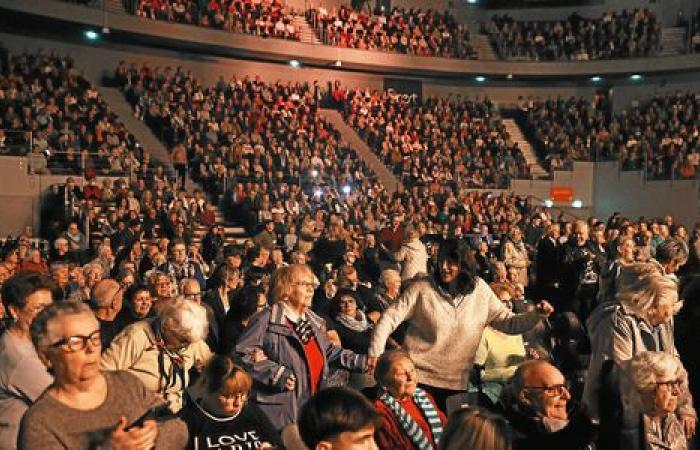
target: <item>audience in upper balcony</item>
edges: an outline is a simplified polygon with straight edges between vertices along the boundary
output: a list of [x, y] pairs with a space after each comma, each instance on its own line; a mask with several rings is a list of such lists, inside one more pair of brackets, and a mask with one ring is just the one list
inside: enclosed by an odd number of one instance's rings
[[643, 170], [649, 178], [695, 178], [700, 160], [700, 126], [697, 122], [697, 116], [700, 105], [700, 97], [693, 92], [653, 96], [650, 100], [634, 101], [628, 109], [616, 114], [610, 114], [607, 99], [599, 94], [592, 100], [572, 97], [542, 100], [527, 99], [521, 106], [527, 116], [526, 123], [544, 154], [549, 169], [570, 169], [574, 160], [600, 160], [619, 159], [622, 170]]
[[141, 17], [157, 20], [174, 22], [218, 29], [226, 31], [256, 35], [256, 36], [295, 40], [300, 40], [300, 31], [294, 23], [294, 18], [289, 9], [277, 0], [211, 0], [207, 1], [185, 0], [164, 1], [160, 0], [138, 0], [136, 7], [136, 14]]
[[[460, 96], [443, 98], [428, 97], [422, 100], [415, 95], [400, 94], [392, 91], [380, 92], [356, 89], [347, 93], [344, 105], [345, 119], [370, 146], [406, 187], [440, 185], [470, 186], [475, 188], [492, 187], [506, 187], [512, 178], [529, 178], [529, 169], [522, 153], [516, 144], [511, 140], [502, 123], [495, 115], [496, 109], [488, 98], [474, 100]], [[447, 219], [437, 210], [435, 215]]]
[[447, 11], [439, 12], [431, 9], [423, 10], [419, 8], [394, 8], [390, 10], [379, 8], [371, 14], [362, 10], [354, 10], [344, 5], [329, 9], [323, 6], [307, 11], [307, 19], [316, 29], [323, 43], [343, 48], [351, 48], [367, 50], [378, 50], [422, 56], [433, 56], [470, 59], [475, 57], [475, 52], [469, 41], [469, 31], [467, 25], [458, 23], [455, 17]]
[[645, 8], [631, 11], [608, 12], [596, 19], [583, 18], [575, 12], [565, 20], [555, 21], [518, 21], [507, 15], [494, 17], [485, 27], [485, 31], [489, 36], [499, 57], [506, 59], [518, 58], [548, 61], [558, 61], [562, 60], [583, 61], [604, 59], [646, 57], [653, 55], [660, 51], [661, 39], [661, 25], [652, 11]]
[[[104, 175], [137, 172], [149, 165], [145, 152], [103, 99], [96, 88], [83, 76], [71, 57], [47, 52], [29, 53], [10, 56], [8, 71], [0, 75], [0, 129], [16, 140], [15, 147], [23, 147], [23, 153], [31, 152], [39, 171], [45, 170], [47, 165], [51, 170], [64, 169], [69, 173], [82, 172]], [[20, 140], [20, 132], [32, 131], [31, 136], [26, 132]]]

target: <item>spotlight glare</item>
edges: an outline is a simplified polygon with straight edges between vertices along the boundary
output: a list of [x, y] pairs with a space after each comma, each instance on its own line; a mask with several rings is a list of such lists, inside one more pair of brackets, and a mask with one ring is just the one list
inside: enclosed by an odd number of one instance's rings
[[483, 76], [476, 76], [475, 79], [475, 81], [481, 83], [481, 82], [485, 82], [486, 80], [487, 79]]
[[544, 206], [548, 208], [551, 208], [553, 205], [553, 201], [548, 199], [544, 201]]
[[318, 171], [315, 169], [314, 168], [311, 172], [312, 177], [314, 177], [314, 178], [318, 176]]
[[96, 32], [92, 30], [88, 30], [84, 32], [84, 35], [87, 39], [92, 40], [97, 40], [99, 36], [100, 35]]
[[322, 191], [321, 189], [317, 189], [314, 191], [314, 195], [318, 198], [320, 198], [322, 195]]
[[294, 59], [289, 61], [289, 65], [294, 68], [297, 68], [301, 66], [301, 64], [298, 60]]
[[351, 189], [352, 188], [348, 185], [344, 185], [342, 188], [342, 192], [347, 195], [350, 193]]
[[590, 81], [596, 83], [601, 81], [602, 79], [602, 77], [598, 76], [594, 76], [590, 78]]
[[575, 208], [581, 208], [583, 205], [582, 201], [577, 199], [572, 202], [572, 207]]
[[634, 74], [630, 76], [631, 81], [632, 80], [637, 81], [642, 79], [642, 75], [638, 74]]

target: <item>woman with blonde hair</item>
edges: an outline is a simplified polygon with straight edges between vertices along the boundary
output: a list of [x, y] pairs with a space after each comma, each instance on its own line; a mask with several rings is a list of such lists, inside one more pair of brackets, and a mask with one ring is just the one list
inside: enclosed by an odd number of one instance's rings
[[465, 408], [452, 413], [444, 430], [438, 450], [454, 450], [477, 449], [500, 450], [510, 450], [512, 446], [511, 431], [507, 421], [502, 417], [480, 409]]
[[[329, 365], [338, 361], [344, 368], [355, 371], [363, 371], [366, 367], [366, 357], [332, 345], [326, 335], [326, 323], [310, 309], [315, 290], [318, 286], [318, 281], [309, 266], [294, 264], [277, 269], [272, 276], [271, 288], [274, 304], [252, 317], [236, 346], [236, 351], [241, 357], [259, 387], [256, 392], [256, 401], [278, 430], [296, 422], [300, 406], [325, 385], [329, 375]], [[266, 359], [254, 357], [260, 349], [265, 353]]]

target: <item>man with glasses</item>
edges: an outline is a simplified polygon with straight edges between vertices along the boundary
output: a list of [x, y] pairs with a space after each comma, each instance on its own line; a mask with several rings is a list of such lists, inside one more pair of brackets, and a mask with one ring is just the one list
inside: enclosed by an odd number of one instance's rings
[[178, 283], [187, 278], [195, 278], [198, 282], [201, 289], [205, 289], [205, 280], [202, 268], [199, 263], [189, 259], [187, 252], [187, 247], [184, 241], [180, 239], [175, 239], [169, 243], [169, 252], [170, 256], [169, 261], [162, 265], [159, 270], [165, 273]]
[[526, 362], [519, 367], [511, 380], [511, 390], [506, 407], [506, 415], [516, 433], [517, 448], [557, 449], [564, 448], [570, 450], [591, 449], [597, 433], [597, 426], [579, 406], [573, 403], [567, 382], [561, 372], [553, 365], [543, 360], [532, 360]]
[[107, 349], [118, 330], [118, 323], [114, 320], [122, 309], [123, 289], [114, 279], [103, 279], [96, 284], [93, 289], [90, 298], [90, 305], [99, 323], [101, 336], [102, 349]]

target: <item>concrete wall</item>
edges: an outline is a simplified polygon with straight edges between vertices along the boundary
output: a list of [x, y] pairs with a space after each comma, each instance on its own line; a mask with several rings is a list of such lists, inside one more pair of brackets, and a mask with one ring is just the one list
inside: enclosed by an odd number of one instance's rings
[[616, 163], [599, 163], [596, 177], [595, 206], [596, 214], [602, 217], [606, 217], [617, 211], [628, 217], [635, 218], [639, 216], [654, 217], [670, 214], [680, 222], [688, 226], [697, 222], [699, 218], [698, 193], [698, 185], [696, 181], [683, 180], [679, 181], [645, 181], [640, 172], [619, 172]]
[[616, 162], [608, 163], [575, 163], [573, 172], [557, 171], [553, 181], [537, 180], [517, 180], [512, 183], [512, 190], [521, 195], [530, 195], [538, 199], [545, 200], [549, 199], [551, 187], [572, 187], [574, 194], [574, 198], [583, 201], [583, 208], [577, 209], [555, 204], [574, 216], [585, 218], [591, 215], [601, 218], [606, 218], [616, 211], [633, 219], [640, 216], [655, 217], [671, 214], [681, 223], [690, 226], [699, 220], [698, 185], [696, 181], [645, 181], [642, 172], [620, 172]]

